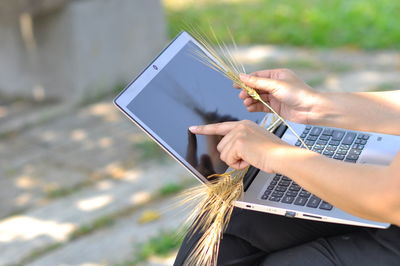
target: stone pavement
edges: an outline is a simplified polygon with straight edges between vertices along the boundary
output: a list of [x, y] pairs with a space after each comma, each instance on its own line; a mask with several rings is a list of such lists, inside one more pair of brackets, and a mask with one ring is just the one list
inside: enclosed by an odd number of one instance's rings
[[[149, 144], [148, 138], [115, 108], [109, 98], [87, 106], [72, 108], [53, 104], [45, 107], [29, 106], [8, 109], [6, 104], [0, 103], [0, 265], [115, 265], [132, 260], [136, 249], [152, 236], [156, 236], [163, 230], [175, 230], [184, 218], [185, 211], [163, 212], [173, 201], [170, 195], [160, 199], [159, 190], [170, 184], [185, 184], [192, 179], [180, 165]], [[240, 47], [234, 54], [246, 67], [249, 72], [259, 69], [281, 67], [292, 68], [313, 87], [319, 90], [342, 91], [358, 91], [400, 89], [400, 54], [396, 52], [329, 51], [269, 46]], [[148, 209], [161, 210], [161, 219], [145, 224], [138, 224], [138, 218]], [[153, 258], [144, 265], [170, 265], [173, 257], [168, 260]], [[143, 158], [143, 149], [151, 150], [150, 157]]]

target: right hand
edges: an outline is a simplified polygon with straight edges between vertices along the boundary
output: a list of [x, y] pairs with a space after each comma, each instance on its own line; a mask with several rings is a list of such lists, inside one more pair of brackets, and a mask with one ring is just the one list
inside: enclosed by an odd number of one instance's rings
[[[316, 99], [320, 94], [314, 90], [295, 75], [293, 71], [286, 69], [275, 69], [271, 70], [264, 70], [255, 72], [250, 75], [242, 74], [240, 76], [242, 82], [248, 86], [257, 90], [263, 100], [267, 103], [281, 116], [285, 119], [298, 123], [307, 124], [311, 124], [310, 118], [310, 113]], [[253, 112], [270, 112], [270, 110], [261, 103], [253, 99], [244, 91], [243, 89], [239, 95], [248, 111]]]

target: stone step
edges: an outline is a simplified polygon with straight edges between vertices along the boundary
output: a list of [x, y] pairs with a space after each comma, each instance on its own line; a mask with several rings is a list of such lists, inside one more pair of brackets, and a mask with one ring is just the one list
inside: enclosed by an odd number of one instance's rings
[[126, 119], [122, 115], [112, 104], [110, 99], [76, 111], [67, 115], [21, 133], [13, 138], [0, 139], [0, 218], [46, 203], [48, 192], [60, 189], [66, 190], [79, 186], [100, 177], [113, 177], [112, 169], [118, 167], [122, 169], [129, 169], [137, 166], [139, 153], [134, 149], [133, 143], [149, 139], [139, 129]]
[[128, 177], [123, 180], [106, 180], [99, 182], [96, 186], [88, 188], [66, 197], [54, 201], [47, 205], [27, 212], [23, 214], [5, 219], [0, 222], [0, 265], [5, 265], [16, 264], [37, 250], [59, 243], [67, 241], [72, 232], [81, 227], [91, 223], [97, 219], [114, 213], [121, 210], [138, 206], [148, 201], [152, 194], [168, 183], [177, 183], [190, 178], [182, 166], [176, 163], [172, 163], [167, 165], [155, 165], [149, 169], [135, 170], [128, 172]]
[[[132, 260], [140, 245], [149, 239], [158, 235], [162, 232], [170, 231], [174, 231], [179, 228], [188, 214], [189, 210], [181, 207], [180, 208], [170, 209], [176, 200], [171, 198], [147, 205], [130, 216], [122, 219], [108, 228], [99, 231], [71, 242], [47, 254], [28, 264], [30, 266], [77, 265], [114, 265]], [[147, 209], [159, 211], [161, 214], [161, 219], [145, 224], [140, 224], [137, 222], [142, 212]], [[172, 265], [171, 261], [173, 257], [163, 263], [169, 262], [169, 264], [150, 262], [144, 264], [148, 265]]]

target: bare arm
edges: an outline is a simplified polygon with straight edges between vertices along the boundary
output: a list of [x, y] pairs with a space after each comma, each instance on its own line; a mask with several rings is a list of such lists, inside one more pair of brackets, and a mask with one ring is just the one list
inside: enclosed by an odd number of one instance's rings
[[363, 218], [400, 225], [400, 154], [398, 154], [390, 166], [384, 166], [361, 164], [353, 164], [330, 159], [308, 150], [291, 147], [286, 147], [280, 150], [274, 158], [273, 163], [274, 171], [281, 173], [290, 177], [307, 190], [337, 207], [343, 210]]
[[320, 93], [315, 97], [314, 104], [311, 108], [308, 116], [309, 124], [315, 124], [363, 131], [378, 132], [389, 134], [400, 134], [400, 90], [396, 91], [380, 92], [344, 93]]
[[326, 201], [354, 215], [373, 220], [400, 225], [400, 155], [399, 153], [390, 166], [384, 166], [348, 163], [331, 159], [314, 152], [289, 145], [264, 129], [249, 121], [240, 121], [238, 122], [228, 122], [195, 127], [190, 129], [194, 134], [219, 135], [225, 135], [217, 147], [221, 155], [221, 159], [233, 168], [242, 169], [250, 164], [264, 171], [279, 173], [290, 177], [302, 187]]
[[[400, 91], [380, 92], [346, 93], [323, 93], [315, 91], [295, 75], [292, 71], [285, 69], [277, 69], [273, 70], [265, 70], [256, 72], [251, 75], [242, 75], [241, 80], [249, 86], [258, 90], [262, 98], [271, 105], [273, 109], [286, 119], [294, 122], [306, 124], [315, 124], [363, 131], [378, 132], [390, 134], [400, 134]], [[250, 98], [243, 90], [239, 96], [243, 99], [244, 103], [248, 110], [252, 112], [262, 111], [269, 112], [264, 106]]]
[[[336, 206], [355, 215], [369, 219], [400, 225], [400, 154], [397, 155], [390, 166], [366, 165], [352, 164], [331, 159], [314, 152], [288, 145], [275, 136], [258, 127], [253, 123], [243, 121], [211, 125], [199, 128], [193, 133], [208, 134], [216, 134], [225, 136], [218, 146], [218, 150], [221, 154], [221, 159], [234, 168], [242, 168], [250, 164], [264, 171], [281, 173], [290, 177], [307, 190]], [[251, 76], [241, 76], [242, 81], [249, 86], [258, 90], [261, 96], [267, 102], [284, 118], [295, 122], [307, 124], [315, 124], [359, 130], [381, 132], [391, 134], [400, 134], [400, 91], [372, 93], [320, 93], [314, 91], [291, 71], [286, 69], [258, 71]], [[243, 100], [247, 110], [252, 112], [267, 111], [264, 106], [250, 98], [243, 90], [239, 95]]]

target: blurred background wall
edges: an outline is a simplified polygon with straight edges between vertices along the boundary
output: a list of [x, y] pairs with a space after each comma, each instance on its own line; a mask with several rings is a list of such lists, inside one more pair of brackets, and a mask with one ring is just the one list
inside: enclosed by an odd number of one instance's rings
[[105, 0], [24, 0], [20, 1], [8, 0], [1, 0], [0, 8], [0, 93], [6, 96], [32, 98], [39, 100], [49, 99], [76, 102], [89, 95], [110, 91], [118, 84], [126, 83], [156, 54], [165, 43], [166, 39], [165, 17], [159, 0], [115, 0], [111, 1]]

